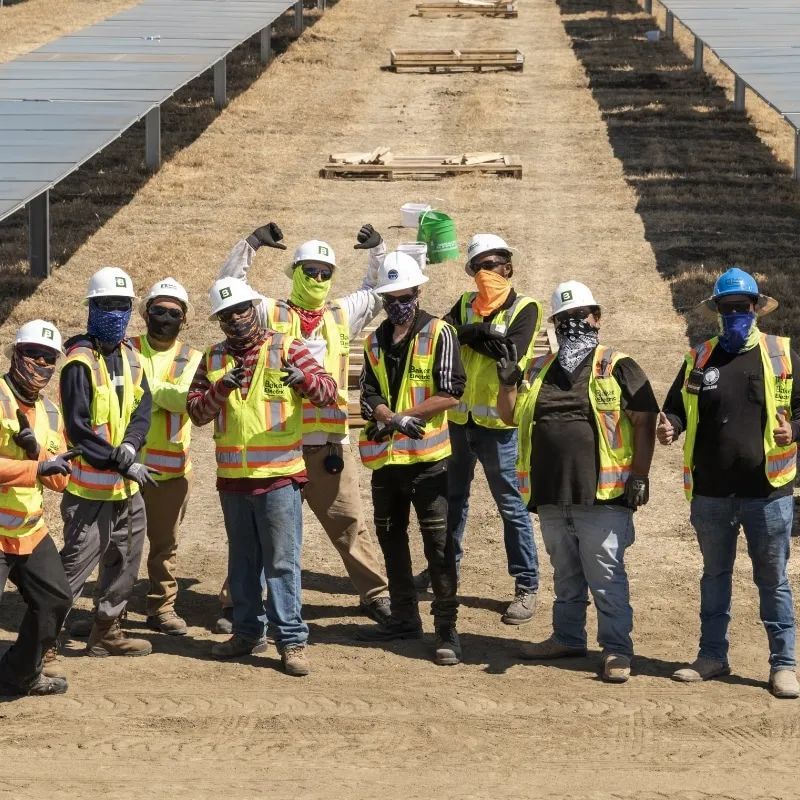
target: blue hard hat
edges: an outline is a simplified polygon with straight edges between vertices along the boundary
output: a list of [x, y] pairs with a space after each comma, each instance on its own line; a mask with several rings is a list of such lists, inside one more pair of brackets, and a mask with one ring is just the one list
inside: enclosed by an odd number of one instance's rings
[[747, 295], [755, 297], [759, 297], [759, 291], [757, 283], [753, 276], [738, 267], [731, 267], [718, 278], [714, 286], [712, 297], [715, 299], [730, 295]]

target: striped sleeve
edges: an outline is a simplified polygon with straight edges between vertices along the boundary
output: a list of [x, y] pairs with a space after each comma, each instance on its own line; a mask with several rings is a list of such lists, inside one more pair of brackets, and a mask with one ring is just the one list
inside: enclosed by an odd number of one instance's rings
[[213, 420], [225, 404], [232, 390], [223, 385], [221, 380], [212, 385], [208, 378], [205, 357], [199, 363], [190, 387], [187, 399], [187, 412], [193, 423], [198, 426], [207, 424]]
[[337, 386], [335, 379], [321, 367], [305, 345], [296, 339], [291, 342], [288, 354], [289, 362], [304, 373], [304, 380], [296, 388], [299, 394], [307, 399], [314, 405], [319, 407], [333, 404], [336, 400]]
[[466, 384], [466, 375], [461, 361], [459, 348], [454, 329], [449, 325], [445, 325], [437, 342], [433, 372], [434, 382], [438, 392], [445, 393], [457, 398], [462, 397]]

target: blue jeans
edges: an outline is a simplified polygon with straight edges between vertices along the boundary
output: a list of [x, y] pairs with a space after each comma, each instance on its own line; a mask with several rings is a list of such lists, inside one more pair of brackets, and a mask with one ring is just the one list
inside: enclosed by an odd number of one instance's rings
[[[276, 643], [279, 649], [292, 644], [304, 644], [308, 638], [308, 627], [302, 618], [301, 583], [302, 501], [300, 489], [296, 483], [259, 495], [220, 491], [220, 497], [228, 540], [229, 585], [233, 609], [233, 632], [253, 642], [264, 636], [267, 623], [276, 631]], [[266, 602], [262, 597], [262, 577], [266, 577], [267, 595]]]
[[701, 631], [699, 656], [728, 664], [728, 627], [731, 616], [732, 576], [736, 553], [739, 528], [743, 528], [749, 554], [753, 568], [753, 579], [759, 591], [761, 620], [767, 632], [772, 670], [793, 669], [795, 665], [795, 623], [792, 594], [787, 574], [793, 516], [793, 497], [789, 495], [775, 499], [725, 498], [695, 496], [691, 502], [691, 522], [696, 532], [703, 559], [703, 574], [701, 580]]
[[633, 623], [629, 595], [629, 586], [624, 564], [625, 551], [634, 541], [635, 535], [632, 511], [624, 507], [609, 505], [564, 505], [539, 505], [538, 512], [542, 537], [554, 571], [554, 586], [556, 598], [553, 607], [553, 624], [554, 638], [563, 645], [578, 648], [586, 647], [586, 612], [590, 589], [597, 610], [598, 622], [598, 641], [604, 652], [633, 656], [631, 634]]
[[470, 490], [477, 460], [481, 462], [491, 492], [503, 521], [504, 539], [509, 574], [515, 579], [515, 588], [535, 592], [539, 587], [539, 574], [538, 559], [531, 518], [519, 492], [516, 473], [517, 441], [517, 429], [494, 429], [456, 424], [451, 422], [449, 428], [452, 451], [448, 468], [448, 528], [452, 532], [455, 544], [456, 561], [459, 566], [463, 555], [463, 542], [469, 507]]

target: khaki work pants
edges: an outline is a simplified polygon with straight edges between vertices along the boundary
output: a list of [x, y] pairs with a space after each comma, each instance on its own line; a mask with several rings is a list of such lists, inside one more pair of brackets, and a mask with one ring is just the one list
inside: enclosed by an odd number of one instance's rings
[[160, 481], [157, 487], [147, 486], [142, 490], [147, 514], [147, 536], [150, 548], [147, 563], [150, 584], [146, 602], [146, 612], [148, 616], [155, 616], [174, 610], [178, 587], [176, 578], [177, 548], [178, 532], [186, 511], [190, 490], [190, 479], [187, 475]]

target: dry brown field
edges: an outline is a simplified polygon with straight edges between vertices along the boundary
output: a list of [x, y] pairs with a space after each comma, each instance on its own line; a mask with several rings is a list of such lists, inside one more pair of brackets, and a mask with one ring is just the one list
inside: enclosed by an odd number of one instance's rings
[[[200, 347], [218, 336], [206, 319], [206, 291], [231, 245], [267, 219], [280, 223], [290, 247], [314, 236], [329, 240], [340, 258], [335, 287], [342, 293], [359, 284], [365, 258], [351, 250], [359, 225], [371, 221], [393, 246], [414, 235], [397, 227], [403, 201], [430, 201], [455, 217], [462, 246], [473, 232], [496, 231], [516, 247], [515, 284], [546, 302], [556, 282], [573, 278], [589, 283], [604, 308], [603, 337], [640, 361], [662, 399], [692, 335], [702, 328], [688, 308], [708, 291], [714, 272], [735, 259], [757, 270], [784, 305], [769, 329], [794, 332], [793, 278], [799, 194], [786, 165], [744, 116], [731, 112], [722, 84], [691, 73], [691, 63], [675, 43], [646, 44], [643, 33], [654, 25], [631, 0], [616, 0], [613, 15], [603, 0], [521, 0], [517, 20], [422, 19], [413, 15], [413, 0], [341, 0], [261, 74], [251, 48], [243, 48], [231, 69], [232, 101], [223, 113], [214, 113], [204, 79], [187, 88], [164, 113], [166, 163], [154, 177], [143, 174], [141, 133], [135, 130], [60, 190], [53, 209], [58, 270], [38, 285], [24, 275], [24, 229], [18, 220], [0, 231], [0, 340], [7, 341], [20, 322], [43, 314], [71, 334], [85, 323], [81, 300], [87, 279], [102, 264], [128, 269], [140, 291], [168, 273], [187, 284], [199, 310], [185, 337]], [[0, 798], [14, 800], [97, 797], [120, 800], [163, 797], [244, 800], [268, 795], [304, 798], [550, 798], [561, 800], [787, 800], [798, 797], [800, 706], [769, 696], [766, 641], [744, 548], [736, 568], [730, 678], [698, 686], [673, 684], [669, 673], [697, 651], [699, 558], [680, 485], [678, 448], [657, 451], [650, 503], [637, 517], [637, 542], [628, 554], [637, 654], [629, 684], [610, 687], [596, 677], [598, 653], [566, 663], [525, 665], [515, 655], [520, 643], [548, 636], [553, 577], [537, 532], [543, 574], [537, 616], [530, 625], [509, 629], [498, 615], [511, 593], [498, 517], [480, 474], [476, 477], [461, 586], [462, 666], [441, 669], [430, 662], [431, 622], [427, 641], [374, 647], [354, 642], [357, 603], [336, 555], [313, 516], [305, 516], [304, 613], [311, 626], [312, 675], [302, 680], [283, 675], [274, 650], [240, 663], [216, 663], [209, 658], [217, 591], [225, 573], [225, 536], [214, 486], [211, 435], [203, 428], [194, 435], [195, 481], [180, 548], [180, 611], [191, 624], [189, 636], [179, 641], [147, 632], [142, 614], [146, 584], [142, 576], [131, 605], [130, 628], [153, 641], [154, 655], [131, 662], [82, 658], [78, 641], [67, 647], [68, 695], [0, 704]], [[522, 181], [469, 177], [437, 182], [322, 182], [316, 172], [330, 152], [372, 149], [385, 143], [398, 152], [504, 151], [522, 156]], [[380, 71], [391, 47], [463, 47], [519, 47], [527, 56], [524, 73], [398, 76]], [[430, 267], [424, 305], [443, 313], [471, 283], [457, 262]], [[286, 295], [285, 254], [261, 251], [251, 280], [265, 294]], [[0, 640], [9, 644], [24, 605], [10, 590], [0, 611]], [[126, 5], [59, 0], [77, 27], [94, 19], [93, 7]], [[56, 540], [60, 535], [57, 500], [49, 497], [48, 514]], [[43, 25], [27, 49], [57, 33]], [[369, 515], [368, 473], [362, 473], [362, 495]], [[417, 529], [413, 530], [415, 562], [422, 565]]]

